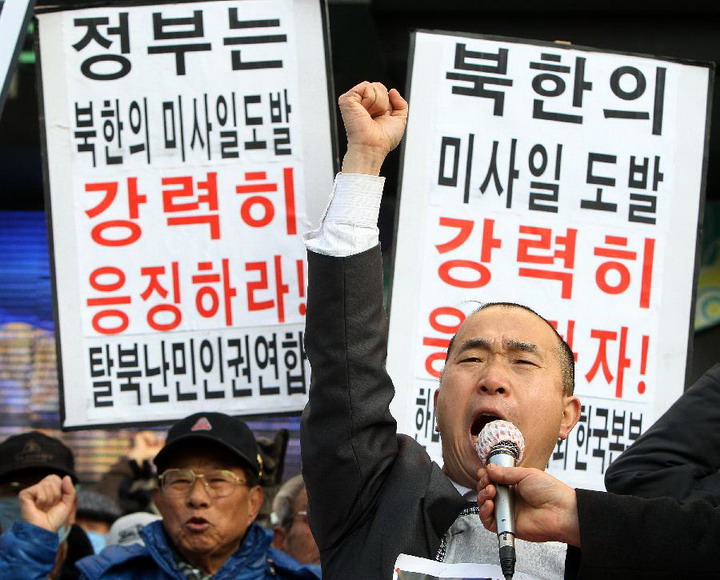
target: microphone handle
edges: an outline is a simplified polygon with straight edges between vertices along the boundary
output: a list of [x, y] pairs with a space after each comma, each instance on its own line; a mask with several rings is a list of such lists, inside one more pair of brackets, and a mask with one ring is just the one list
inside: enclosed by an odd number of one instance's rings
[[[502, 485], [496, 485], [497, 492], [495, 500], [495, 517], [497, 529], [499, 556], [502, 572], [507, 580], [513, 577], [516, 561], [513, 504], [510, 487]], [[510, 453], [499, 452], [490, 456], [488, 463], [508, 467], [514, 467], [517, 459]]]
[[[498, 536], [502, 533], [510, 533], [514, 535], [514, 517], [513, 502], [511, 496], [511, 491], [509, 487], [504, 485], [496, 485], [497, 493], [495, 500], [495, 516]], [[499, 452], [490, 457], [488, 462], [497, 465], [505, 467], [514, 467], [516, 460], [511, 454]]]

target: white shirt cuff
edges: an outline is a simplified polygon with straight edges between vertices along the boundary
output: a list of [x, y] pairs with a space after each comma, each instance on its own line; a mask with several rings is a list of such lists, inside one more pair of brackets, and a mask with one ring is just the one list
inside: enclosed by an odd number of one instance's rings
[[315, 253], [339, 257], [345, 257], [365, 251], [377, 245], [379, 241], [378, 217], [385, 178], [370, 175], [346, 173], [338, 173], [335, 179], [333, 190], [327, 207], [321, 219], [319, 227], [305, 234], [304, 239], [307, 248]]

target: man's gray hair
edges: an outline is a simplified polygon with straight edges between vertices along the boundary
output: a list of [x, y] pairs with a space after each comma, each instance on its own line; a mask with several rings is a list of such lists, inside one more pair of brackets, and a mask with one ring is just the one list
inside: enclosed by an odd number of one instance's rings
[[293, 510], [293, 503], [297, 497], [305, 487], [305, 483], [301, 474], [298, 474], [285, 482], [280, 488], [273, 501], [271, 519], [273, 525], [287, 528], [291, 523], [294, 515]]

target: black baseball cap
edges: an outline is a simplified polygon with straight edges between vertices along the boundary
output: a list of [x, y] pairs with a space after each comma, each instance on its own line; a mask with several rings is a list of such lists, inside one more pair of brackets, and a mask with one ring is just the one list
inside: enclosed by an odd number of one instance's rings
[[258, 478], [262, 473], [262, 461], [254, 434], [243, 420], [222, 413], [212, 412], [200, 412], [189, 416], [175, 423], [168, 432], [165, 444], [153, 460], [160, 473], [167, 467], [167, 463], [173, 453], [189, 442], [211, 442], [230, 452], [235, 458], [239, 459], [244, 467]]
[[79, 481], [75, 472], [74, 458], [71, 450], [58, 439], [46, 435], [37, 431], [33, 431], [12, 436], [0, 443], [0, 482], [6, 482], [13, 481], [13, 475], [17, 472], [29, 470], [34, 470], [62, 476], [69, 475], [75, 484]]

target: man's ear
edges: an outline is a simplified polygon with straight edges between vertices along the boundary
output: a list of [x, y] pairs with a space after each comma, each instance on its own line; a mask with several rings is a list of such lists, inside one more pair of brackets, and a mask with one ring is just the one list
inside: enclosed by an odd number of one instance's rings
[[581, 413], [581, 404], [579, 398], [575, 396], [565, 396], [563, 414], [560, 427], [559, 436], [563, 440], [567, 438], [570, 432], [579, 420]]
[[437, 414], [439, 396], [442, 386], [442, 376], [441, 374], [440, 382], [438, 386], [435, 390], [433, 396], [433, 407], [435, 418], [434, 432], [440, 433], [440, 429], [438, 421], [438, 412]]
[[274, 547], [278, 549], [283, 550], [283, 546], [286, 538], [286, 531], [282, 526], [278, 526], [273, 529], [273, 538], [271, 544]]
[[165, 497], [161, 490], [158, 488], [154, 488], [151, 493], [152, 497], [152, 501], [159, 512], [162, 514], [163, 512]]
[[249, 518], [248, 525], [252, 523], [256, 519], [263, 502], [264, 494], [263, 488], [259, 485], [248, 489], [248, 516]]

